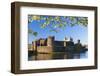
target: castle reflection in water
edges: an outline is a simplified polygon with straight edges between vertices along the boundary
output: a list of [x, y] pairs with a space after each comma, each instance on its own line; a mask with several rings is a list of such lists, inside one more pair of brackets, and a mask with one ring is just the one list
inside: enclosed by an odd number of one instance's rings
[[44, 60], [59, 59], [74, 59], [87, 58], [87, 52], [88, 50], [87, 45], [82, 45], [80, 42], [80, 40], [77, 40], [77, 44], [76, 42], [75, 44], [72, 38], [69, 39], [71, 40], [69, 40], [65, 37], [64, 41], [59, 41], [55, 40], [55, 37], [53, 36], [49, 36], [49, 37], [45, 39], [41, 38], [32, 42], [32, 44], [29, 44], [28, 47], [28, 60]]

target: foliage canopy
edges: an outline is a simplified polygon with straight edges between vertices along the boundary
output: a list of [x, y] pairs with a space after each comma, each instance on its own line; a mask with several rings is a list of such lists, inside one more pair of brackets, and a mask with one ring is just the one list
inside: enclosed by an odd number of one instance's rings
[[[57, 32], [59, 32], [59, 30], [65, 28], [67, 26], [72, 26], [72, 27], [77, 25], [81, 25], [85, 27], [87, 27], [88, 23], [88, 18], [87, 17], [83, 17], [69, 16], [52, 16], [38, 15], [28, 15], [28, 23], [30, 23], [34, 21], [34, 20], [38, 22], [39, 23], [41, 28], [43, 29], [47, 27], [47, 25], [50, 29], [50, 31]], [[38, 32], [36, 32], [30, 28], [29, 29], [29, 34], [34, 34], [32, 35], [37, 36], [38, 34]]]

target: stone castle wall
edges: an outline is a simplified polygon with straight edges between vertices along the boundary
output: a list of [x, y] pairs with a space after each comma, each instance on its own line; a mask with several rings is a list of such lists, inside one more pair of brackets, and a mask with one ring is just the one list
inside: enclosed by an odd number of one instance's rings
[[55, 46], [53, 51], [56, 52], [65, 52], [65, 47], [63, 46]]
[[47, 46], [38, 46], [37, 48], [37, 52], [42, 53], [52, 53], [53, 49], [53, 47]]
[[29, 45], [28, 49], [30, 50], [30, 48], [32, 48], [32, 52], [33, 51], [41, 53], [52, 53], [53, 51], [56, 52], [62, 52], [73, 51], [74, 50], [75, 51], [76, 50], [80, 52], [81, 49], [87, 49], [86, 47], [83, 48], [82, 43], [81, 45], [80, 40], [78, 40], [78, 43], [74, 44], [73, 40], [71, 37], [70, 41], [65, 41], [67, 40], [63, 41], [56, 41], [54, 37], [55, 36], [51, 36], [45, 39], [43, 39], [41, 38], [33, 42], [32, 43], [32, 47]]
[[[64, 47], [64, 42], [62, 41], [55, 41], [55, 38], [52, 36], [51, 36], [46, 39], [42, 39], [42, 38], [38, 40], [33, 42], [34, 46], [33, 44], [33, 50], [41, 53], [52, 53], [52, 51], [60, 51], [58, 52], [62, 51], [66, 50], [64, 49], [65, 45]], [[62, 49], [63, 49], [64, 50], [62, 50]]]

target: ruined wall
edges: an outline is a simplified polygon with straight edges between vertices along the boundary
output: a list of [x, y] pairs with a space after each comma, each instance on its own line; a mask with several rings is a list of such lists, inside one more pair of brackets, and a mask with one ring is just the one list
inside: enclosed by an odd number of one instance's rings
[[47, 40], [43, 39], [41, 39], [40, 42], [40, 46], [46, 46], [47, 44]]
[[37, 45], [36, 47], [37, 43], [35, 40], [33, 43], [33, 50], [37, 50]]
[[41, 53], [37, 54], [37, 60], [51, 60], [52, 58], [52, 54], [39, 54]]
[[53, 49], [52, 47], [46, 46], [38, 46], [37, 49], [38, 52], [43, 53], [52, 53]]

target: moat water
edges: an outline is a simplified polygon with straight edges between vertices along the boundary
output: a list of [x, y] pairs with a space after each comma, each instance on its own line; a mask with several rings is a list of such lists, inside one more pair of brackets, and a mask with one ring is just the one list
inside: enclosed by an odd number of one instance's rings
[[84, 51], [86, 52], [76, 53], [71, 54], [73, 53], [58, 52], [55, 52], [51, 54], [39, 53], [36, 54], [32, 53], [29, 52], [28, 55], [28, 59], [29, 61], [36, 60], [49, 60], [62, 59], [78, 59], [87, 58], [88, 56], [88, 51]]

